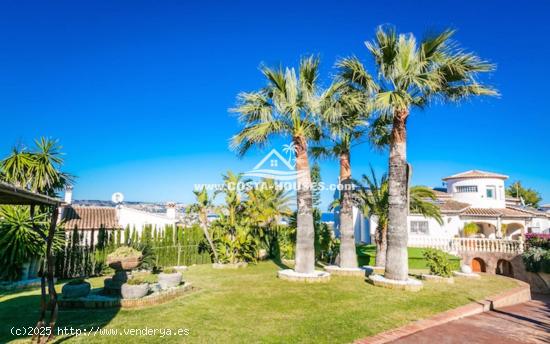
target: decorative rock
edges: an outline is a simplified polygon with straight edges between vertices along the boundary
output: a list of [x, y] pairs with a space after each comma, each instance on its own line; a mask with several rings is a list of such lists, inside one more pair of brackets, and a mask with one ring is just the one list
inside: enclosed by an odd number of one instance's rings
[[158, 283], [154, 283], [150, 284], [150, 291], [153, 293], [157, 293], [162, 291], [161, 285]]
[[213, 263], [212, 266], [215, 269], [234, 269], [243, 268], [248, 266], [248, 263], [246, 262], [241, 262], [237, 263], [228, 263], [224, 264], [218, 263]]
[[121, 286], [127, 282], [131, 277], [126, 270], [119, 270], [115, 272], [112, 278], [106, 278], [104, 281], [104, 293], [110, 295], [120, 295], [121, 291]]
[[451, 277], [444, 277], [435, 275], [427, 274], [423, 274], [421, 275], [422, 279], [438, 283], [445, 283], [452, 284], [454, 283], [454, 279]]
[[269, 255], [266, 249], [260, 249], [258, 253], [258, 259], [261, 260], [265, 260], [269, 258]]
[[405, 281], [386, 279], [383, 275], [369, 275], [369, 280], [376, 286], [392, 289], [411, 291], [415, 292], [421, 290], [423, 286], [422, 282], [418, 280], [410, 278]]
[[316, 270], [311, 273], [299, 273], [291, 269], [287, 269], [278, 271], [278, 278], [285, 280], [297, 282], [316, 283], [326, 282], [330, 281], [330, 273], [324, 271], [320, 271]]
[[182, 279], [182, 275], [179, 271], [175, 273], [160, 273], [158, 276], [158, 284], [160, 285], [161, 289], [165, 289], [172, 288], [177, 286], [181, 283]]
[[461, 265], [461, 272], [465, 274], [472, 274], [472, 268], [468, 265]]
[[473, 278], [480, 278], [480, 275], [475, 273], [467, 273], [455, 271], [454, 270], [453, 275], [456, 277]]
[[385, 273], [385, 267], [381, 266], [363, 266], [366, 272], [367, 277], [368, 276], [373, 274], [382, 275]]
[[346, 276], [354, 276], [365, 277], [365, 269], [361, 268], [345, 268], [334, 265], [329, 265], [331, 266], [325, 266], [324, 269], [326, 271], [333, 275]]
[[85, 297], [90, 293], [91, 287], [90, 283], [86, 282], [82, 282], [84, 283], [74, 284], [66, 283], [62, 288], [62, 294], [63, 298], [68, 299], [72, 299], [76, 298]]
[[143, 297], [146, 296], [149, 290], [149, 284], [147, 283], [136, 285], [130, 285], [126, 283], [122, 285], [121, 290], [121, 294], [123, 299], [138, 299]]

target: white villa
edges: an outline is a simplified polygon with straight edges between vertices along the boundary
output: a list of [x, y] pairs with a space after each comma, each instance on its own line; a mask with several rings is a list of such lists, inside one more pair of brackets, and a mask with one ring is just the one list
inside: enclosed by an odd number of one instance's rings
[[[430, 241], [446, 240], [463, 236], [462, 230], [465, 224], [472, 222], [477, 224], [479, 228], [478, 237], [493, 239], [521, 239], [525, 233], [550, 233], [550, 213], [547, 209], [539, 210], [522, 206], [521, 200], [505, 196], [504, 182], [509, 176], [476, 170], [471, 170], [443, 178], [446, 185], [446, 191], [434, 189], [437, 197], [436, 203], [440, 208], [444, 224], [439, 224], [436, 220], [413, 214], [408, 215], [409, 245], [413, 246]], [[377, 217], [365, 218], [358, 209], [354, 209], [356, 242], [370, 243], [375, 231], [377, 223]]]

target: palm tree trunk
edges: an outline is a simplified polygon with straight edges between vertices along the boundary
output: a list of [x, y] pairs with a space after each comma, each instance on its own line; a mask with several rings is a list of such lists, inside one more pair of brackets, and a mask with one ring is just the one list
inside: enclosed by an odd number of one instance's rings
[[387, 243], [387, 225], [379, 222], [377, 226], [375, 237], [376, 247], [376, 252], [375, 265], [378, 267], [384, 267], [386, 263]]
[[312, 187], [311, 176], [307, 151], [307, 142], [304, 137], [298, 136], [293, 138], [296, 149], [297, 192], [297, 236], [295, 262], [295, 271], [299, 273], [313, 273], [315, 266], [314, 233]]
[[340, 267], [345, 268], [358, 268], [354, 234], [352, 195], [351, 185], [352, 186], [351, 174], [350, 155], [348, 150], [340, 155], [340, 181], [342, 196], [342, 200], [340, 210], [340, 237], [341, 241], [340, 250]]
[[208, 231], [208, 222], [207, 217], [204, 213], [199, 215], [200, 217], [201, 227], [203, 230], [205, 236], [214, 255], [215, 261], [217, 263], [219, 263], [219, 260], [217, 252]]
[[387, 251], [385, 269], [385, 277], [389, 279], [398, 280], [408, 280], [408, 256], [407, 252], [408, 234], [407, 228], [408, 204], [408, 167], [406, 159], [406, 125], [408, 114], [408, 108], [407, 110], [395, 111], [394, 115], [390, 145], [389, 172], [388, 187], [389, 185], [389, 212], [387, 236]]

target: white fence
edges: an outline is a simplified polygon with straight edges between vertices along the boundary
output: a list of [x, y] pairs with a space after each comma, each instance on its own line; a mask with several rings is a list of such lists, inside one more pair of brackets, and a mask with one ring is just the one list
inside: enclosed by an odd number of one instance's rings
[[416, 236], [409, 236], [408, 246], [415, 247], [421, 247], [441, 249], [441, 250], [452, 253], [467, 252], [486, 252], [503, 253], [522, 254], [524, 247], [524, 243], [520, 240], [491, 239], [481, 238], [454, 238], [450, 239], [415, 235]]

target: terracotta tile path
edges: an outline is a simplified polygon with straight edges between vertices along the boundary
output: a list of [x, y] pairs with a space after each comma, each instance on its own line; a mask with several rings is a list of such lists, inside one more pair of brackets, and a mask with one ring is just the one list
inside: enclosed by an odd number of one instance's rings
[[534, 294], [530, 302], [503, 308], [467, 317], [421, 331], [391, 342], [402, 344], [419, 344], [428, 343], [432, 344], [493, 343], [503, 344], [512, 343], [550, 343], [550, 295], [538, 295]]

